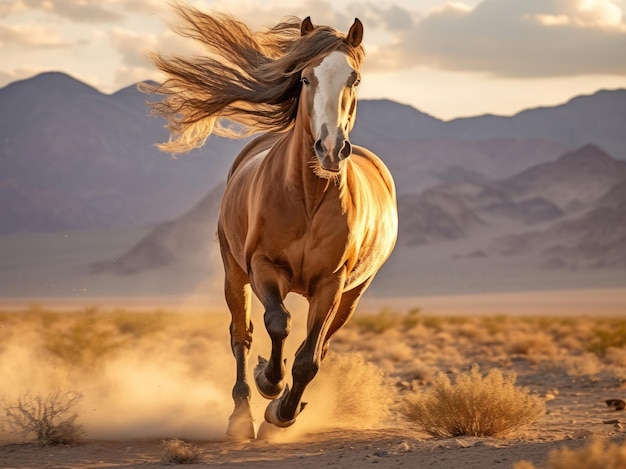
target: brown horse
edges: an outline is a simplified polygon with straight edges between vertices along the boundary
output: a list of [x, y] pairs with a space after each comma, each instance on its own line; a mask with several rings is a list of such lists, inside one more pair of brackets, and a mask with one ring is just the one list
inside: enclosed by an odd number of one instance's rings
[[[227, 433], [236, 438], [255, 438], [255, 430], [250, 408], [251, 391], [247, 381], [247, 359], [253, 336], [250, 312], [251, 289], [265, 308], [264, 321], [272, 343], [269, 360], [260, 358], [254, 374], [259, 393], [271, 400], [265, 412], [265, 421], [282, 428], [293, 424], [304, 405], [301, 401], [304, 390], [316, 374], [332, 337], [351, 317], [361, 296], [394, 247], [397, 233], [397, 213], [394, 183], [390, 174], [379, 158], [366, 149], [352, 145], [347, 137], [355, 121], [359, 69], [364, 55], [361, 44], [363, 27], [357, 18], [346, 36], [328, 27], [314, 27], [310, 20], [291, 19], [261, 33], [251, 33], [246, 27], [228, 16], [206, 14], [192, 8], [177, 6], [184, 25], [178, 31], [199, 40], [209, 48], [209, 58], [154, 57], [156, 64], [170, 76], [162, 86], [144, 87], [168, 96], [163, 102], [152, 104], [157, 113], [168, 117], [173, 137], [161, 148], [171, 151], [184, 151], [202, 144], [210, 133], [240, 136], [259, 130], [269, 131], [249, 143], [235, 160], [229, 174], [219, 216], [218, 235], [225, 272], [225, 297], [232, 315], [231, 343], [237, 366], [233, 395], [235, 406]], [[289, 292], [299, 293], [309, 301], [306, 337], [296, 354], [292, 369], [292, 389], [284, 385], [285, 367], [282, 348], [289, 333], [291, 316], [282, 302]], [[223, 117], [229, 120], [231, 127], [218, 125]]]

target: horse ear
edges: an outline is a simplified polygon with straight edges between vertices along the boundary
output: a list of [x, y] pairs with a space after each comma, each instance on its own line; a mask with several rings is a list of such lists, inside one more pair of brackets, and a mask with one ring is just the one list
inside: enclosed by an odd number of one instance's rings
[[301, 25], [301, 36], [304, 36], [310, 33], [315, 28], [311, 21], [311, 19], [309, 15], [308, 17], [304, 19]]
[[354, 23], [351, 27], [348, 33], [347, 38], [348, 43], [353, 47], [357, 47], [361, 44], [363, 37], [363, 25], [361, 21], [356, 17]]

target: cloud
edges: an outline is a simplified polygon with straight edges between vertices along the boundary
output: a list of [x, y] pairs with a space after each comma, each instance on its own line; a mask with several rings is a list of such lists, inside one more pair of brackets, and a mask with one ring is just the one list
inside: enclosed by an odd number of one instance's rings
[[4, 18], [23, 10], [24, 6], [20, 0], [15, 0], [11, 1], [4, 1], [0, 3], [0, 18]]
[[626, 75], [626, 26], [621, 9], [611, 0], [485, 0], [472, 9], [462, 3], [452, 3], [432, 11], [421, 19], [412, 29], [399, 32], [392, 41], [369, 57], [370, 69], [389, 71], [406, 68], [425, 67], [447, 70], [481, 72], [492, 76], [507, 77], [542, 77], [575, 76], [595, 74], [614, 75]]
[[310, 16], [314, 24], [324, 24], [339, 27], [349, 27], [353, 18], [340, 12], [334, 7], [332, 2], [325, 0], [304, 0], [297, 2], [290, 0], [271, 0], [263, 2], [252, 0], [221, 0], [211, 3], [209, 8], [198, 6], [202, 10], [209, 10], [225, 12], [231, 14], [254, 30], [264, 27], [271, 27], [278, 23], [283, 16], [296, 16], [302, 18]]
[[109, 38], [113, 47], [122, 55], [122, 64], [133, 67], [146, 67], [150, 65], [150, 61], [147, 55], [148, 52], [156, 49], [158, 42], [157, 37], [153, 34], [136, 32], [119, 28], [116, 28], [109, 31]]
[[366, 24], [368, 28], [377, 29], [384, 29], [390, 31], [398, 31], [410, 29], [414, 26], [413, 16], [411, 12], [396, 5], [391, 5], [385, 8], [378, 6], [374, 3], [358, 4], [355, 3], [348, 6], [348, 12], [359, 19]]
[[[123, 20], [123, 15], [109, 8], [102, 6], [107, 3], [97, 0], [21, 0], [26, 8], [40, 10], [52, 14], [77, 22], [93, 23], [112, 22]], [[115, 7], [119, 2], [109, 2]], [[138, 4], [138, 0], [132, 2]]]
[[52, 27], [34, 24], [29, 24], [7, 25], [0, 24], [0, 46], [5, 46], [9, 44], [23, 46], [32, 46], [40, 48], [66, 48], [82, 44], [86, 41], [67, 41], [62, 39], [58, 31]]

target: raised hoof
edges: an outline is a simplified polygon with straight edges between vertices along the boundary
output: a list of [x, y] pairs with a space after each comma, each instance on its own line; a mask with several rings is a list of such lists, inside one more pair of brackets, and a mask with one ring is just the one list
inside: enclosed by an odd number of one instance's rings
[[272, 400], [277, 398], [281, 393], [284, 387], [283, 380], [275, 384], [270, 382], [266, 377], [265, 372], [268, 362], [269, 361], [259, 355], [258, 359], [258, 363], [254, 371], [254, 377], [257, 389], [264, 398]]
[[266, 409], [264, 416], [266, 422], [270, 423], [280, 428], [284, 428], [288, 427], [292, 425], [296, 422], [296, 417], [300, 414], [307, 404], [305, 403], [300, 403], [300, 407], [291, 420], [284, 420], [279, 416], [281, 403], [286, 399], [289, 394], [289, 387], [287, 386], [285, 391], [280, 399], [276, 399], [269, 403]]
[[267, 407], [265, 412], [264, 417], [267, 422], [280, 428], [286, 428], [294, 424], [296, 420], [295, 419], [284, 421], [280, 419], [279, 414], [281, 399], [277, 399], [269, 403]]
[[232, 439], [239, 440], [252, 440], [256, 438], [256, 431], [253, 418], [250, 411], [246, 409], [245, 411], [240, 411], [236, 410], [230, 417], [227, 431], [227, 435]]

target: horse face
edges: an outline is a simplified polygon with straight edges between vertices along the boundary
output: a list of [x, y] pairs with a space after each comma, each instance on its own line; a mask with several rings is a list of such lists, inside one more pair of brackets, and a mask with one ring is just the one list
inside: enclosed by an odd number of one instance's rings
[[303, 71], [302, 80], [304, 93], [308, 93], [307, 100], [309, 107], [310, 129], [315, 141], [314, 150], [323, 170], [330, 173], [336, 173], [340, 171], [342, 161], [351, 155], [352, 150], [348, 135], [353, 127], [357, 102], [356, 89], [359, 83], [359, 73], [350, 65], [347, 55], [341, 52], [336, 51], [329, 54], [317, 64]]

